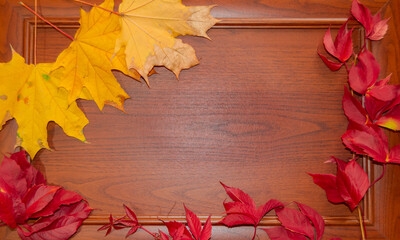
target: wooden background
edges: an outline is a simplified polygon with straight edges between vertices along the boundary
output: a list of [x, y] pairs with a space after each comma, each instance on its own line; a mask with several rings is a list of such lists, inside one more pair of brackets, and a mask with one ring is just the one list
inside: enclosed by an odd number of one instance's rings
[[[155, 69], [160, 73], [150, 77], [151, 89], [142, 83], [130, 79], [117, 72], [115, 74], [123, 87], [132, 98], [125, 103], [126, 114], [107, 106], [101, 113], [93, 102], [79, 101], [79, 105], [86, 114], [90, 122], [84, 132], [90, 144], [85, 144], [66, 136], [58, 126], [52, 123], [48, 127], [50, 144], [56, 151], [42, 150], [32, 162], [46, 174], [48, 182], [81, 193], [95, 210], [77, 235], [72, 239], [103, 239], [104, 232], [96, 232], [97, 227], [107, 222], [108, 214], [123, 215], [123, 202], [131, 207], [139, 216], [139, 220], [154, 231], [161, 227], [158, 218], [166, 220], [184, 220], [183, 202], [204, 220], [211, 213], [213, 217], [213, 239], [251, 239], [252, 229], [248, 227], [228, 229], [217, 224], [223, 215], [223, 201], [228, 198], [219, 182], [242, 189], [253, 197], [259, 206], [273, 197], [285, 202], [298, 201], [311, 206], [322, 214], [327, 224], [325, 239], [340, 237], [344, 239], [359, 239], [360, 233], [356, 217], [346, 206], [329, 204], [323, 190], [312, 183], [312, 179], [306, 173], [335, 173], [335, 166], [322, 163], [332, 155], [345, 159], [351, 156], [339, 140], [347, 124], [341, 108], [341, 100], [346, 79], [345, 69], [332, 73], [317, 56], [316, 49], [322, 49], [322, 39], [328, 25], [337, 30], [349, 15], [351, 0], [186, 0], [187, 5], [217, 5], [212, 11], [212, 15], [223, 20], [208, 32], [213, 41], [194, 37], [183, 37], [184, 41], [194, 46], [201, 63], [196, 67], [182, 72], [178, 82], [170, 71], [160, 68]], [[368, 239], [400, 239], [400, 205], [399, 166], [389, 166], [386, 176], [367, 195], [363, 203], [366, 213]], [[33, 16], [18, 4], [19, 0], [0, 0], [0, 61], [10, 61], [10, 44], [31, 63], [33, 58]], [[398, 83], [400, 71], [399, 57], [400, 13], [400, 1], [392, 0], [384, 9], [385, 17], [391, 16], [389, 33], [383, 42], [374, 43], [371, 47], [381, 65], [383, 77], [393, 72], [393, 83]], [[69, 0], [39, 0], [39, 12], [72, 35], [77, 30], [80, 5]], [[61, 51], [69, 45], [70, 40], [43, 23], [38, 26], [38, 62], [52, 62]], [[2, 152], [11, 151], [17, 125], [12, 120], [0, 134]], [[382, 168], [364, 161], [364, 166], [372, 179], [380, 175]], [[17, 233], [3, 226], [0, 230], [0, 239], [17, 239]], [[385, 0], [364, 1], [374, 14], [385, 4]], [[355, 25], [354, 39], [356, 48], [363, 43], [360, 27]], [[261, 225], [266, 227], [280, 223], [271, 215], [266, 215]], [[111, 233], [106, 239], [124, 239], [125, 231]], [[151, 239], [140, 230], [130, 239]], [[269, 239], [264, 232], [259, 231], [256, 239]], [[399, 142], [397, 135], [393, 134], [390, 140]], [[34, 6], [32, 0], [24, 3]]]

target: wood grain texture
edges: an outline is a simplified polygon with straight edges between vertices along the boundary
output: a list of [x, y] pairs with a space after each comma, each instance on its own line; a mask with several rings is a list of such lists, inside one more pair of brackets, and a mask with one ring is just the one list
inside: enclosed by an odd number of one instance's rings
[[[179, 81], [167, 70], [158, 67], [159, 74], [150, 77], [151, 89], [118, 73], [114, 73], [131, 98], [125, 105], [126, 114], [110, 107], [100, 112], [92, 102], [80, 101], [79, 104], [91, 122], [84, 130], [90, 145], [67, 137], [57, 125], [49, 124], [49, 141], [55, 152], [41, 151], [33, 163], [44, 172], [49, 182], [81, 193], [96, 210], [79, 233], [74, 239], [100, 239], [102, 234], [95, 231], [110, 212], [122, 216], [122, 203], [130, 205], [145, 225], [159, 224], [157, 218], [183, 220], [183, 202], [204, 219], [211, 212], [215, 224], [223, 211], [222, 203], [227, 197], [218, 181], [241, 188], [250, 194], [259, 206], [272, 197], [286, 202], [300, 201], [313, 207], [323, 215], [328, 225], [326, 237], [341, 237], [345, 239], [357, 239], [360, 235], [355, 216], [344, 205], [333, 205], [327, 202], [323, 191], [313, 184], [311, 178], [304, 172], [334, 173], [336, 167], [322, 163], [331, 155], [343, 158], [350, 156], [339, 140], [347, 125], [341, 109], [341, 101], [345, 77], [344, 69], [334, 74], [325, 67], [316, 54], [316, 48], [320, 48], [325, 28], [331, 24], [336, 28], [347, 16], [351, 1], [324, 1], [318, 0], [296, 1], [260, 1], [194, 0], [185, 2], [191, 5], [218, 4], [212, 15], [222, 18], [222, 22], [210, 31], [211, 42], [205, 39], [184, 37], [184, 41], [193, 45], [202, 64], [182, 73]], [[390, 166], [386, 178], [375, 186], [364, 203], [367, 213], [369, 239], [400, 239], [395, 223], [399, 222], [399, 185], [396, 180], [400, 170], [398, 166]], [[1, 21], [5, 27], [0, 30], [1, 61], [9, 60], [9, 43], [28, 60], [32, 61], [32, 17], [14, 1], [0, 0]], [[393, 16], [391, 31], [384, 42], [372, 45], [378, 55], [384, 73], [394, 72], [394, 81], [399, 77], [398, 1], [392, 1], [384, 14]], [[62, 0], [42, 1], [40, 11], [72, 35], [77, 29], [78, 4]], [[69, 40], [45, 25], [39, 24], [38, 62], [51, 62], [69, 44]], [[216, 225], [212, 239], [251, 239], [252, 229], [247, 227], [231, 229]], [[17, 126], [11, 124], [9, 134], [3, 132], [2, 152], [11, 149], [12, 134]], [[0, 239], [16, 239], [16, 233], [0, 227]], [[383, 1], [362, 1], [375, 12], [383, 5]], [[275, 217], [267, 216], [261, 225], [274, 225], [278, 223]], [[122, 239], [126, 232], [115, 232], [108, 239]], [[372, 178], [380, 174], [381, 168], [369, 169]], [[354, 37], [358, 44], [361, 36], [357, 30]], [[258, 239], [267, 239], [266, 234], [260, 231]], [[135, 239], [149, 239], [140, 232]], [[396, 134], [391, 139], [396, 142]], [[160, 226], [149, 227], [155, 230]]]

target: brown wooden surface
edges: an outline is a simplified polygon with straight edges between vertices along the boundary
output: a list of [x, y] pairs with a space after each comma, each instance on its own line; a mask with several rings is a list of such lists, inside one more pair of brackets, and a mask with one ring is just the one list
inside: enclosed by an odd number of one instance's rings
[[[107, 220], [107, 214], [122, 215], [122, 203], [129, 205], [145, 224], [154, 225], [160, 223], [156, 218], [183, 220], [183, 202], [203, 218], [212, 213], [214, 223], [221, 219], [223, 208], [222, 203], [227, 197], [218, 181], [231, 186], [239, 187], [253, 196], [257, 204], [262, 204], [272, 197], [286, 202], [299, 201], [312, 206], [323, 215], [328, 225], [324, 238], [341, 237], [345, 239], [357, 239], [360, 235], [355, 216], [343, 205], [333, 205], [328, 202], [323, 191], [313, 184], [311, 178], [304, 172], [335, 173], [335, 167], [322, 163], [332, 155], [343, 158], [350, 156], [339, 140], [346, 127], [346, 120], [340, 107], [345, 77], [344, 69], [336, 73], [329, 72], [316, 54], [316, 49], [321, 47], [322, 36], [329, 25], [336, 29], [347, 18], [351, 0], [270, 1], [266, 0], [194, 0], [185, 2], [190, 5], [217, 4], [211, 13], [223, 21], [208, 32], [213, 41], [185, 36], [184, 41], [193, 45], [201, 62], [199, 66], [183, 72], [178, 82], [172, 73], [162, 68], [157, 69], [158, 74], [150, 77], [151, 89], [116, 72], [118, 80], [132, 99], [125, 102], [126, 114], [107, 106], [101, 113], [93, 102], [80, 101], [79, 104], [91, 122], [84, 130], [90, 144], [85, 144], [66, 136], [58, 126], [49, 123], [49, 143], [56, 151], [41, 150], [33, 163], [44, 172], [49, 182], [81, 193], [95, 210], [75, 239], [100, 239], [104, 234], [94, 231]], [[400, 222], [400, 186], [398, 179], [400, 167], [389, 165], [387, 175], [368, 193], [365, 204], [369, 239], [400, 239], [399, 230], [395, 228]], [[10, 57], [9, 44], [32, 62], [32, 16], [14, 0], [0, 0], [0, 60], [8, 61]], [[371, 46], [383, 68], [382, 76], [393, 71], [393, 82], [399, 80], [399, 13], [400, 5], [398, 0], [392, 0], [385, 12], [385, 16], [392, 16], [390, 30], [386, 40]], [[39, 0], [40, 12], [72, 35], [76, 30], [79, 5], [71, 1], [51, 0]], [[51, 62], [69, 44], [69, 40], [46, 25], [40, 24], [38, 32], [38, 62]], [[215, 225], [212, 239], [251, 239], [252, 229], [247, 227], [230, 229]], [[11, 151], [15, 123], [11, 122], [0, 134], [2, 153]], [[0, 239], [16, 239], [16, 233], [3, 227], [0, 231]], [[384, 5], [384, 1], [362, 1], [375, 12]], [[364, 165], [372, 177], [381, 174], [381, 166]], [[265, 226], [277, 224], [277, 220], [268, 215], [261, 223]], [[123, 239], [125, 232], [115, 232], [106, 239]], [[355, 44], [360, 44], [360, 31], [356, 30], [354, 36]], [[141, 232], [132, 239], [147, 239]], [[269, 239], [260, 230], [258, 239]], [[397, 141], [397, 135], [392, 135], [392, 141]], [[160, 226], [151, 226], [155, 230]]]

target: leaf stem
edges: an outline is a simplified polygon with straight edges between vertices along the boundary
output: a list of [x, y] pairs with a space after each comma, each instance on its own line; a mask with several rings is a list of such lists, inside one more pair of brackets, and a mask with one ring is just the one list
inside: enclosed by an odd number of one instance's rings
[[43, 21], [48, 24], [55, 29], [73, 41], [75, 40], [75, 39], [63, 31], [53, 24], [47, 20], [45, 19], [36, 12], [30, 8], [22, 2], [19, 2], [19, 4], [20, 4], [30, 11], [31, 12], [36, 16], [40, 18]]
[[87, 5], [98, 8], [111, 13], [116, 14], [116, 15], [120, 16], [122, 15], [118, 12], [113, 11], [102, 7], [95, 4], [91, 3], [81, 0], [75, 0], [73, 1], [77, 2]]
[[[36, 66], [37, 62], [37, 15], [35, 15], [35, 19], [34, 32], [34, 63]], [[35, 12], [39, 12], [37, 10], [37, 0], [35, 0]]]
[[141, 225], [138, 227], [151, 235], [155, 238], [157, 239], [158, 236], [155, 234], [151, 232], [142, 226]]
[[344, 65], [347, 72], [348, 75], [349, 73], [349, 69], [347, 65], [347, 62], [344, 62]]
[[254, 229], [254, 233], [252, 239], [253, 240], [255, 239], [257, 230], [257, 226], [255, 226]]
[[374, 181], [369, 187], [370, 188], [377, 182], [382, 179], [385, 173], [386, 165], [387, 164], [383, 164], [383, 170], [381, 175], [376, 179]]
[[358, 211], [360, 226], [362, 236], [362, 240], [366, 240], [365, 236], [364, 227], [364, 221], [361, 213], [361, 209], [359, 205], [357, 208], [358, 208]]

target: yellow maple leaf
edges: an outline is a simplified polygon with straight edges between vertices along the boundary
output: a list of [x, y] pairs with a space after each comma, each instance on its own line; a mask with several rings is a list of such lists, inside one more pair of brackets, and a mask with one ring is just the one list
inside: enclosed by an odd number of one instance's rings
[[48, 122], [53, 121], [63, 128], [64, 132], [68, 135], [79, 139], [84, 142], [83, 127], [89, 123], [84, 114], [78, 107], [75, 102], [69, 104], [67, 100], [67, 91], [59, 87], [59, 77], [61, 69], [56, 70], [49, 74], [53, 68], [53, 64], [49, 63], [33, 65], [29, 65], [25, 64], [25, 59], [13, 51], [13, 56], [11, 61], [7, 63], [0, 63], [0, 117], [3, 122], [11, 118], [15, 118], [18, 125], [18, 145], [23, 147], [33, 158], [41, 148], [49, 148], [47, 140], [47, 128]]
[[147, 76], [153, 67], [162, 65], [174, 72], [177, 77], [182, 69], [186, 69], [198, 64], [194, 49], [189, 45], [174, 37], [181, 35], [194, 35], [208, 38], [206, 31], [218, 21], [210, 15], [210, 11], [213, 6], [202, 6], [188, 7], [183, 5], [180, 0], [123, 0], [119, 7], [119, 13], [122, 30], [118, 39], [117, 39], [115, 51], [118, 52], [121, 48], [125, 48], [127, 66], [136, 70], [148, 82]]
[[[111, 71], [113, 69], [118, 70], [138, 80], [140, 79], [140, 75], [135, 71], [129, 71], [126, 65], [123, 49], [114, 55], [115, 42], [120, 33], [121, 29], [119, 23], [118, 16], [98, 8], [92, 8], [89, 14], [81, 9], [80, 27], [75, 36], [75, 40], [58, 57], [55, 65], [55, 69], [61, 66], [65, 67], [64, 76], [60, 84], [60, 86], [65, 88], [69, 93], [68, 99], [70, 103], [79, 98], [94, 100], [100, 109], [103, 109], [104, 104], [112, 105], [117, 108], [122, 109], [124, 101], [129, 97], [121, 87]], [[114, 5], [113, 0], [107, 0], [99, 6], [105, 9], [113, 10]]]

